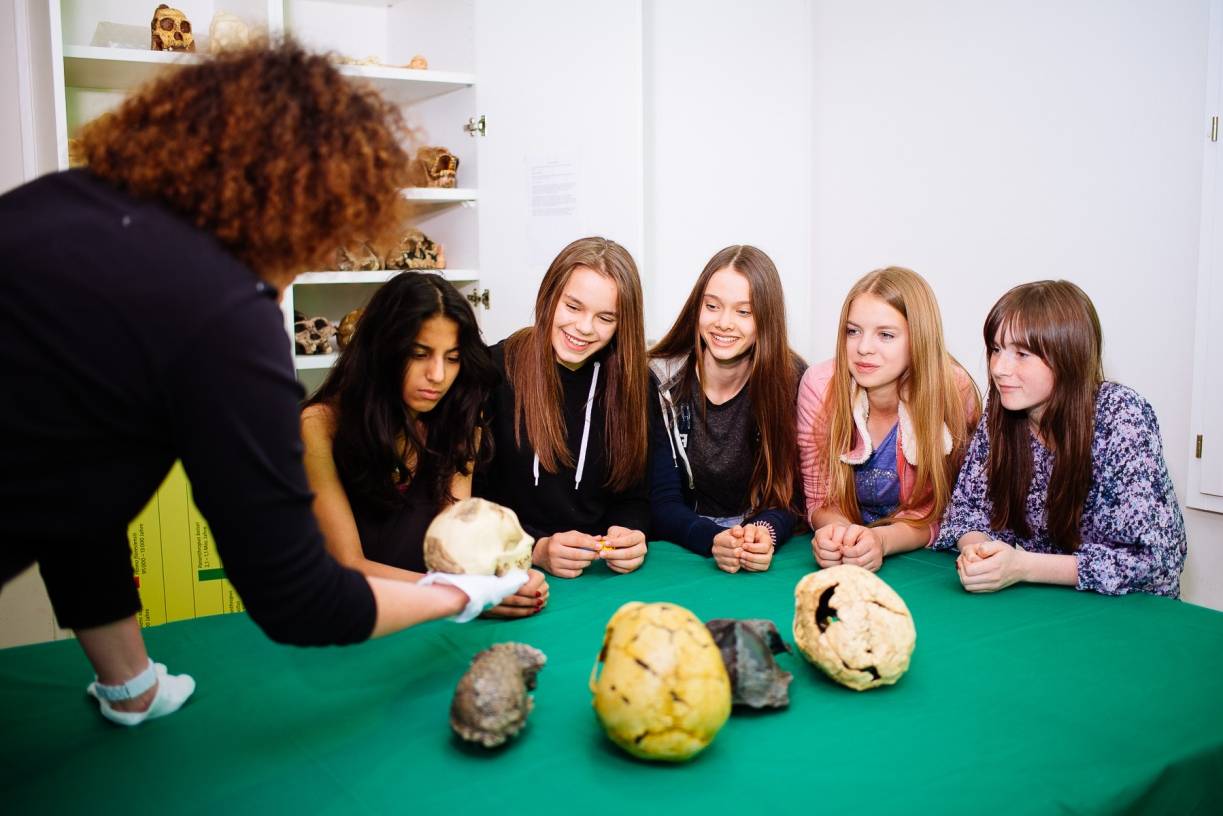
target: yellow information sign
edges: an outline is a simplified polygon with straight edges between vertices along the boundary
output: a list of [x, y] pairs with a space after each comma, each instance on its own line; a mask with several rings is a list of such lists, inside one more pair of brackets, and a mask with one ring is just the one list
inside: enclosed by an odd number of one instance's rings
[[151, 626], [173, 621], [215, 614], [244, 611], [244, 605], [225, 575], [209, 526], [192, 499], [191, 488], [181, 464], [177, 462], [148, 504], [129, 525], [128, 534], [132, 552], [133, 569], [142, 604], [139, 618], [142, 626]]

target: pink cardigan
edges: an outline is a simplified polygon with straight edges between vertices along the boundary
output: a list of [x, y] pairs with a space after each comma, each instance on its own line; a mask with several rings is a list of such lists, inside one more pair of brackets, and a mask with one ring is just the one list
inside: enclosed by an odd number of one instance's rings
[[[807, 369], [800, 383], [797, 404], [797, 431], [808, 521], [815, 511], [827, 505], [829, 482], [826, 460], [829, 437], [829, 418], [824, 407], [835, 366], [833, 359]], [[916, 476], [916, 445], [906, 404], [902, 401], [899, 406], [899, 423], [897, 445], [897, 469], [902, 503], [908, 501], [913, 492]], [[853, 465], [865, 462], [872, 453], [872, 443], [866, 428], [868, 407], [866, 391], [852, 386], [855, 427], [852, 449], [841, 454], [841, 461]], [[976, 388], [968, 374], [958, 367], [953, 370], [970, 425], [975, 424], [979, 412]], [[897, 513], [898, 518], [920, 518], [929, 511], [931, 504], [927, 504]], [[949, 431], [944, 427], [944, 454], [950, 453], [952, 440]], [[928, 543], [937, 538], [938, 522], [932, 524]]]

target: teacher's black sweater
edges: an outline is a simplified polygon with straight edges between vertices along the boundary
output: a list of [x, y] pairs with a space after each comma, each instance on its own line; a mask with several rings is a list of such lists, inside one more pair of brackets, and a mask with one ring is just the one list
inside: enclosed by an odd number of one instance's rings
[[[571, 530], [599, 536], [613, 526], [639, 530], [647, 535], [650, 511], [647, 474], [644, 468], [639, 481], [622, 493], [607, 488], [608, 462], [604, 433], [606, 372], [602, 368], [602, 355], [597, 355], [575, 372], [556, 364], [563, 396], [563, 412], [569, 447], [576, 464], [553, 475], [537, 464], [524, 427], [521, 448], [515, 444], [513, 420], [515, 391], [505, 376], [504, 341], [492, 347], [493, 358], [504, 377], [490, 400], [490, 416], [495, 448], [493, 460], [476, 475], [474, 494], [514, 509], [527, 533], [537, 538]], [[581, 457], [583, 433], [586, 426], [586, 404], [595, 374], [595, 362], [600, 364], [585, 447], [585, 458]], [[652, 386], [647, 399], [657, 401], [657, 392]], [[576, 465], [581, 458], [583, 464], [579, 480]], [[643, 417], [642, 433], [647, 433]]]
[[127, 547], [127, 527], [178, 458], [183, 462], [198, 506], [208, 520], [226, 571], [254, 620], [274, 639], [301, 644], [330, 644], [364, 640], [372, 632], [376, 609], [369, 583], [358, 573], [340, 566], [324, 549], [303, 468], [298, 405], [302, 396], [275, 292], [208, 234], [154, 203], [134, 199], [81, 169], [48, 175], [0, 196], [0, 413], [0, 547], [63, 552], [82, 547]]

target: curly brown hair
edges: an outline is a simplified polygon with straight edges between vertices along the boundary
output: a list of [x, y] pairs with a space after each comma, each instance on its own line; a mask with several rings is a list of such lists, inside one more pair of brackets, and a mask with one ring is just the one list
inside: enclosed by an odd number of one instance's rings
[[135, 196], [160, 201], [215, 237], [228, 249], [264, 278], [282, 278], [309, 269], [330, 268], [337, 247], [359, 239], [381, 240], [394, 234], [410, 213], [400, 191], [407, 186], [409, 156], [403, 144], [411, 136], [398, 111], [370, 86], [343, 77], [325, 55], [311, 53], [290, 39], [227, 52], [162, 74], [132, 94], [118, 109], [84, 126], [79, 138], [88, 171]]

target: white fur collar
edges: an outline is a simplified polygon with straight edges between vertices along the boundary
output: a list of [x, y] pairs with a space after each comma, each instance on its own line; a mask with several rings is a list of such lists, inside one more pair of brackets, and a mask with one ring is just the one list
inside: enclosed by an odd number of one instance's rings
[[[859, 443], [850, 451], [841, 455], [839, 460], [850, 465], [859, 465], [865, 463], [873, 453], [873, 444], [868, 428], [869, 400], [867, 391], [853, 382], [851, 397], [852, 412], [855, 426], [858, 433]], [[912, 466], [917, 467], [918, 450], [912, 423], [906, 403], [902, 399], [898, 404], [898, 444], [907, 462]], [[952, 450], [952, 436], [944, 423], [943, 430], [943, 453], [948, 456]]]

